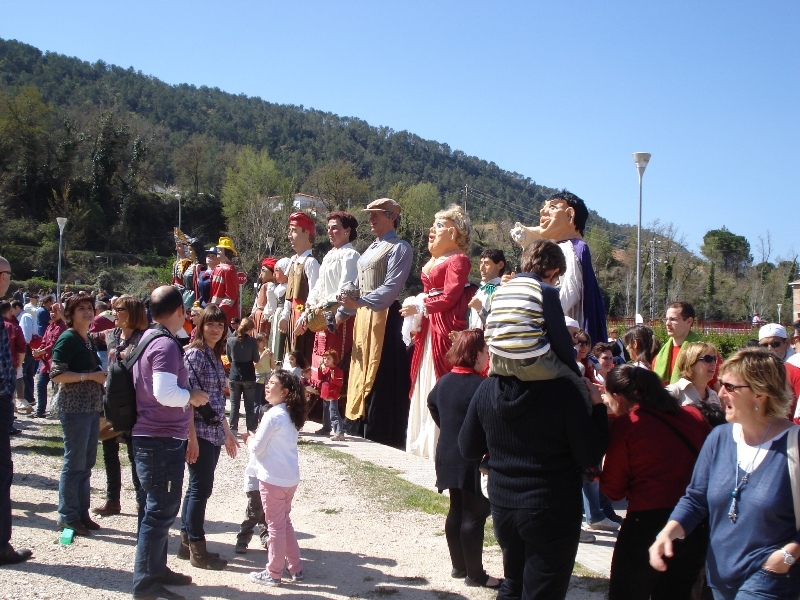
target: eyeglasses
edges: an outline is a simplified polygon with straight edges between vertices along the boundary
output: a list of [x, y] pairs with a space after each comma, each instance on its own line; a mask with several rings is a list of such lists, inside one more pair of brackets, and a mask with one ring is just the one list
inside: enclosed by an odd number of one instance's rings
[[591, 342], [588, 340], [578, 340], [578, 344], [582, 346], [590, 346]]
[[739, 389], [744, 388], [749, 388], [752, 386], [746, 385], [735, 385], [731, 383], [719, 380], [720, 385], [725, 388], [726, 391], [732, 393]]
[[127, 312], [127, 309], [123, 308], [114, 308], [113, 307], [112, 312], [116, 313], [123, 312]]
[[774, 340], [772, 341], [758, 344], [762, 348], [766, 348], [770, 347], [774, 349], [776, 349], [784, 344], [786, 342]]
[[697, 358], [696, 362], [700, 362], [701, 361], [709, 364], [714, 363], [717, 361], [717, 357], [713, 355], [704, 355]]

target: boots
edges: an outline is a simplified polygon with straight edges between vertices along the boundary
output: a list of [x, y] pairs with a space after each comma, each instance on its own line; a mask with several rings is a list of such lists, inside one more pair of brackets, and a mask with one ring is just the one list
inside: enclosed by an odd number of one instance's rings
[[107, 516], [116, 515], [121, 513], [121, 506], [119, 500], [107, 500], [103, 505], [99, 507], [92, 510], [93, 513], [99, 515], [103, 516]]
[[211, 555], [206, 548], [206, 540], [200, 541], [189, 541], [190, 555], [190, 562], [192, 566], [203, 569], [214, 570], [223, 570], [227, 565], [227, 561]]
[[[190, 560], [190, 550], [188, 534], [182, 531], [180, 535], [181, 539], [180, 545], [177, 554], [177, 558], [184, 560]], [[212, 552], [208, 551], [207, 554], [214, 558], [219, 558], [219, 553]]]

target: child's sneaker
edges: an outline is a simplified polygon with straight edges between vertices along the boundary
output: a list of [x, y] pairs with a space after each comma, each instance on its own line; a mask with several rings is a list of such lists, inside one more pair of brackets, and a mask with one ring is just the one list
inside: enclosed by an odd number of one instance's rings
[[259, 584], [267, 586], [276, 587], [281, 585], [281, 579], [273, 579], [266, 570], [260, 572], [251, 572], [249, 576], [252, 581]]
[[292, 582], [302, 582], [304, 579], [304, 575], [302, 570], [296, 573], [290, 573]]

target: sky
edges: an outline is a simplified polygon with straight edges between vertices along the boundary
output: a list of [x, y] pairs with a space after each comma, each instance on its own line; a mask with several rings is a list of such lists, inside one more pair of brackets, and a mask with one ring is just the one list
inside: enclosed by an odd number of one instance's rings
[[719, 0], [654, 2], [580, 1], [351, 1], [141, 1], [130, 3], [1, 0], [0, 36], [91, 62], [99, 60], [137, 70], [171, 84], [188, 83], [362, 119], [373, 125], [409, 131], [531, 178], [539, 184], [572, 191], [606, 219], [621, 224], [636, 224], [638, 211], [638, 177], [631, 154], [637, 150], [653, 154], [643, 178], [642, 223], [673, 223], [689, 249], [698, 253], [705, 232], [723, 227], [747, 238], [755, 255], [760, 241], [770, 242], [772, 261], [800, 254], [800, 239], [796, 239], [800, 177], [800, 2]]

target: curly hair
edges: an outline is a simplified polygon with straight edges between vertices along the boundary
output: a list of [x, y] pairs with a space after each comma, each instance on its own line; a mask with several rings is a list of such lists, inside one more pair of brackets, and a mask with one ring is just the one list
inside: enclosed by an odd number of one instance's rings
[[455, 242], [464, 253], [469, 251], [472, 226], [469, 218], [460, 206], [456, 204], [452, 204], [444, 210], [440, 211], [435, 214], [435, 219], [445, 219], [453, 221], [456, 231]]
[[298, 431], [302, 428], [306, 421], [308, 410], [304, 386], [299, 378], [288, 371], [278, 370], [272, 373], [271, 377], [277, 378], [280, 386], [288, 391], [285, 402], [286, 408], [294, 425]]
[[786, 418], [792, 399], [786, 388], [786, 371], [782, 360], [773, 353], [759, 348], [748, 348], [737, 351], [723, 363], [720, 369], [720, 378], [730, 373], [743, 380], [751, 389], [754, 394], [766, 396], [764, 415], [768, 417]]

